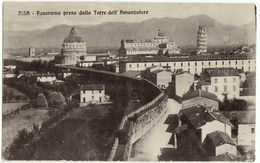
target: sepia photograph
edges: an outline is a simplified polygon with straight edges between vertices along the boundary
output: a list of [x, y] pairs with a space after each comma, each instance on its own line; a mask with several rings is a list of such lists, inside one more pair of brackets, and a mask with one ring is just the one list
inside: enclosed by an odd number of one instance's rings
[[255, 3], [213, 3], [141, 2], [76, 2], [68, 1], [48, 2], [4, 1], [2, 5], [2, 151], [2, 161], [57, 161], [61, 160], [72, 161], [238, 161], [251, 162], [255, 161], [256, 117], [256, 7]]

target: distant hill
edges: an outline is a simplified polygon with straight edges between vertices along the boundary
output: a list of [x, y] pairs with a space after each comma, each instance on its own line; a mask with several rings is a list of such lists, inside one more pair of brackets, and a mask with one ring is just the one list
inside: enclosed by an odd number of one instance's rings
[[[204, 15], [197, 15], [185, 19], [169, 18], [154, 18], [138, 23], [109, 22], [97, 25], [85, 25], [77, 26], [78, 35], [81, 35], [89, 47], [120, 47], [120, 39], [152, 39], [156, 34], [158, 29], [160, 29], [172, 40], [176, 41], [178, 46], [196, 46], [196, 40], [198, 25], [203, 25], [207, 26], [208, 32], [208, 44], [214, 46], [234, 45], [249, 44], [255, 44], [256, 37], [255, 28], [255, 24], [253, 23], [241, 26], [236, 26], [224, 25], [209, 17]], [[66, 25], [59, 25], [45, 30], [23, 31], [6, 31], [3, 33], [4, 39], [4, 48], [22, 48], [35, 47], [39, 48], [54, 47], [60, 47], [64, 38], [68, 35], [71, 27]]]

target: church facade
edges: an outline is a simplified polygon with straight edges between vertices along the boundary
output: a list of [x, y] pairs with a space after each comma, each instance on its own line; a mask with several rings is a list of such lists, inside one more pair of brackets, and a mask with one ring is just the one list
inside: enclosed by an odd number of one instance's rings
[[144, 55], [153, 54], [151, 55], [158, 54], [166, 54], [164, 53], [173, 54], [179, 54], [180, 52], [180, 47], [179, 49], [174, 41], [170, 41], [159, 29], [156, 37], [155, 37], [151, 40], [121, 40], [121, 46], [119, 50], [119, 54], [123, 56], [128, 55], [138, 55], [142, 54]]

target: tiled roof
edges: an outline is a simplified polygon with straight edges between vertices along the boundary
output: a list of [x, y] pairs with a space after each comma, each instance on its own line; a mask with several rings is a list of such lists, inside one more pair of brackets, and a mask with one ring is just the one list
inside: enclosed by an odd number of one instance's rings
[[227, 118], [231, 120], [236, 119], [238, 120], [238, 124], [255, 124], [256, 122], [255, 123], [256, 117], [256, 111], [254, 110], [247, 110], [245, 111], [222, 111], [223, 115], [227, 117]]
[[183, 101], [191, 99], [197, 97], [202, 97], [210, 99], [217, 101], [218, 101], [218, 100], [217, 96], [211, 93], [204, 91], [200, 89], [195, 90], [197, 91], [189, 91], [188, 93], [184, 94], [183, 99]]
[[208, 139], [212, 142], [215, 147], [225, 144], [230, 144], [235, 146], [236, 145], [233, 141], [228, 134], [221, 131], [217, 131], [213, 132], [207, 135], [205, 139], [205, 142], [207, 138]]
[[89, 85], [81, 85], [80, 90], [103, 90], [104, 89], [104, 85], [100, 84], [91, 84]]
[[121, 74], [127, 76], [131, 77], [135, 77], [141, 74], [139, 71], [127, 71]]
[[198, 128], [204, 125], [208, 122], [210, 122], [216, 120], [220, 121], [221, 122], [229, 125], [232, 126], [232, 125], [228, 119], [220, 113], [218, 112], [211, 112], [204, 107], [202, 106], [195, 106], [193, 107], [192, 107], [181, 110], [179, 114], [186, 117], [190, 123], [194, 128]]
[[232, 68], [206, 68], [202, 71], [208, 72], [211, 77], [222, 76], [239, 76], [239, 73], [236, 69]]
[[171, 58], [170, 57], [153, 55], [153, 57], [149, 58], [148, 58], [144, 56], [130, 56], [124, 61], [127, 62], [133, 63], [144, 62], [165, 62], [182, 61], [202, 61], [219, 60], [234, 60], [251, 59], [255, 59], [255, 57], [246, 55], [228, 55], [230, 56], [222, 55], [217, 55], [197, 56], [179, 55], [177, 57]]

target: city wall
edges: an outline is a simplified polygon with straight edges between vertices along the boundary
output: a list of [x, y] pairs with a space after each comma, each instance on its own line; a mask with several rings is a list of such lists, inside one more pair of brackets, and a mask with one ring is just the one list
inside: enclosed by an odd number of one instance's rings
[[[149, 81], [145, 79], [141, 79], [128, 77], [116, 73], [96, 70], [84, 68], [80, 68], [72, 66], [57, 66], [58, 71], [66, 69], [70, 69], [71, 72], [83, 74], [88, 77], [97, 79], [100, 81], [107, 81], [107, 82], [126, 86], [126, 89], [130, 90], [140, 91], [143, 96], [147, 96], [147, 103], [140, 107], [135, 109], [127, 114], [123, 116], [117, 133], [115, 133], [115, 137], [108, 160], [112, 161], [121, 160], [129, 160], [132, 144], [140, 138], [150, 129], [154, 126], [167, 111], [166, 105], [168, 98], [156, 85]], [[148, 91], [150, 92], [143, 92]]]

